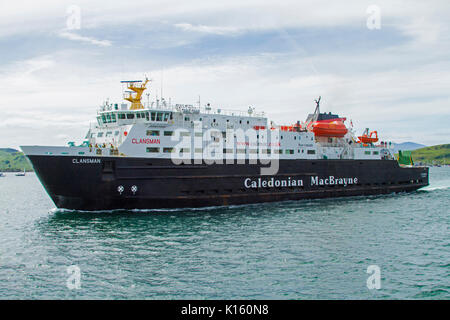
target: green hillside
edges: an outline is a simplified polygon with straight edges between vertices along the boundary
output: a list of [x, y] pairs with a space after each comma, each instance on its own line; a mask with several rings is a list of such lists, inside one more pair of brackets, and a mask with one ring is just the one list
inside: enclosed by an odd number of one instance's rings
[[444, 158], [445, 160], [445, 164], [450, 164], [450, 144], [444, 144], [428, 147], [422, 148], [412, 151], [412, 157], [415, 162], [419, 162], [429, 164], [444, 164]]
[[0, 172], [21, 171], [25, 169], [27, 171], [32, 171], [32, 167], [30, 163], [26, 157], [20, 152], [16, 150], [12, 149], [0, 149]]

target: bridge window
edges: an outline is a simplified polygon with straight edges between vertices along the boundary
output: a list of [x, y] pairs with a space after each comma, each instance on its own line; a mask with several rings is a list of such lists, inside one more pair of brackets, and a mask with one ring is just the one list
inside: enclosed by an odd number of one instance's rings
[[147, 147], [146, 150], [148, 153], [159, 153], [160, 149], [161, 148], [155, 147]]
[[126, 117], [125, 113], [119, 113], [118, 115], [118, 119], [126, 119]]
[[169, 117], [169, 113], [164, 113], [164, 121], [168, 121]]
[[176, 150], [172, 147], [165, 147], [167, 148], [163, 148], [163, 152], [166, 153], [172, 153]]
[[162, 112], [158, 112], [157, 114], [157, 118], [156, 121], [163, 121], [163, 113]]
[[156, 121], [156, 112], [151, 112], [151, 121]]
[[134, 119], [134, 115], [135, 117], [134, 113], [127, 113], [127, 119]]
[[146, 134], [148, 135], [146, 136], [158, 136], [160, 135], [160, 131], [158, 130], [147, 130]]

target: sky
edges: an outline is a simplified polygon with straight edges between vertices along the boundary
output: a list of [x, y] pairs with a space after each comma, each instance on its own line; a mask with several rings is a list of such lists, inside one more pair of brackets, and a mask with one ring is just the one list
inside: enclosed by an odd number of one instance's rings
[[450, 21], [450, 3], [446, 0], [425, 1], [409, 0], [285, 1], [281, 0], [173, 1], [144, 1], [134, 4], [125, 1], [101, 0], [94, 1], [56, 0], [26, 1], [17, 0], [12, 2], [1, 1], [0, 13], [0, 147], [17, 147], [21, 145], [66, 145], [68, 141], [82, 141], [104, 99], [120, 103], [122, 95], [121, 80], [152, 79], [149, 90], [151, 99], [161, 95], [175, 103], [196, 104], [200, 96], [202, 105], [208, 103], [217, 108], [247, 111], [249, 105], [264, 112], [278, 124], [291, 124], [313, 112], [317, 97], [322, 96], [321, 109], [350, 118], [358, 134], [366, 128], [377, 130], [381, 139], [398, 143], [409, 141], [430, 145], [450, 143]]

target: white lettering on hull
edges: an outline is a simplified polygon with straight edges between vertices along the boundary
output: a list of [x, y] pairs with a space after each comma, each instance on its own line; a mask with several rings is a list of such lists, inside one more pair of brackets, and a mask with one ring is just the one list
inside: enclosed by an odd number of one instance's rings
[[83, 158], [79, 159], [74, 158], [73, 160], [72, 158], [72, 163], [75, 164], [100, 164], [101, 162], [101, 160], [99, 159]]
[[263, 188], [286, 187], [294, 187], [303, 186], [303, 180], [301, 179], [294, 179], [290, 177], [289, 177], [285, 179], [278, 179], [272, 178], [268, 179], [258, 178], [254, 180], [250, 178], [246, 178], [244, 181], [244, 185], [247, 189], [252, 188], [256, 189], [259, 188]]
[[[296, 179], [289, 177], [285, 179], [277, 179], [273, 177], [269, 179], [257, 178], [258, 179], [247, 178], [244, 180], [244, 184], [245, 188], [250, 189], [266, 188], [283, 187], [301, 187], [304, 185], [302, 179]], [[356, 177], [339, 178], [332, 176], [321, 178], [318, 176], [311, 176], [311, 186], [319, 186], [340, 185], [345, 187], [349, 185], [353, 185], [358, 184], [358, 178]]]
[[324, 178], [320, 178], [317, 176], [312, 176], [311, 179], [311, 186], [315, 186], [342, 185], [345, 187], [349, 185], [359, 184], [358, 183], [358, 177], [339, 178], [332, 176], [331, 176]]

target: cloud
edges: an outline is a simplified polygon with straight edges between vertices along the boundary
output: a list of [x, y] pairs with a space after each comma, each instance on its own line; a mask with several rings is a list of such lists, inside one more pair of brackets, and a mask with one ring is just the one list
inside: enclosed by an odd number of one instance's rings
[[237, 34], [243, 31], [241, 29], [233, 27], [223, 27], [199, 25], [195, 25], [195, 26], [189, 23], [178, 23], [174, 26], [185, 31], [193, 32], [197, 32], [210, 34], [225, 35], [230, 35]]
[[82, 36], [77, 34], [73, 32], [63, 31], [62, 31], [57, 34], [61, 37], [69, 40], [85, 42], [103, 47], [107, 47], [112, 45], [112, 42], [108, 40], [100, 40], [94, 39], [96, 38]]

